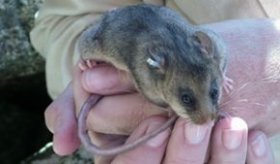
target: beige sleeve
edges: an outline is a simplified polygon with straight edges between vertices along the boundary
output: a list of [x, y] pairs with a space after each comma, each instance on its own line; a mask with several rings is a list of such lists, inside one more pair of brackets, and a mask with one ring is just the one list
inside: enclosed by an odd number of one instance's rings
[[39, 11], [35, 21], [35, 26], [30, 35], [31, 41], [36, 50], [46, 59], [46, 72], [47, 86], [49, 94], [52, 98], [56, 98], [59, 95], [72, 79], [72, 68], [79, 58], [79, 53], [77, 50], [77, 40], [81, 32], [90, 24], [96, 21], [104, 12], [117, 7], [125, 6], [143, 2], [147, 3], [162, 4], [162, 0], [115, 0], [45, 0]]

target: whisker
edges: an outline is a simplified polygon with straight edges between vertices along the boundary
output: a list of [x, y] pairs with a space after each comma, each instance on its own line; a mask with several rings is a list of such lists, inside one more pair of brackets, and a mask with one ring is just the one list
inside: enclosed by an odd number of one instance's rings
[[238, 100], [238, 102], [249, 102], [249, 100], [247, 99], [242, 99]]

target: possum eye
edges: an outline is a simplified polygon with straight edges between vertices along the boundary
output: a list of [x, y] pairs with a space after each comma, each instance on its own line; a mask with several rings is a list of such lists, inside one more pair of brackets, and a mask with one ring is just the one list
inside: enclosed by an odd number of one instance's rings
[[212, 100], [212, 101], [215, 105], [218, 101], [219, 97], [219, 95], [218, 85], [215, 79], [211, 84], [211, 89], [210, 87], [209, 95]]
[[214, 88], [213, 87], [210, 91], [210, 96], [213, 102], [217, 102], [218, 100], [219, 94], [218, 93], [218, 89]]
[[184, 91], [181, 95], [181, 101], [183, 105], [189, 107], [193, 107], [195, 104], [195, 100], [192, 93], [189, 91]]
[[186, 95], [182, 95], [181, 100], [182, 98], [182, 102], [186, 105], [192, 105], [193, 104], [193, 100], [192, 99], [189, 95], [185, 94]]

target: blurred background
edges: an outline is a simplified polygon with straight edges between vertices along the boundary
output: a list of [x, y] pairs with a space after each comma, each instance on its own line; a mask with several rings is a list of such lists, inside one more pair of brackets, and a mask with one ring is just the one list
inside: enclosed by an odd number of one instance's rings
[[52, 135], [47, 129], [44, 122], [44, 111], [51, 101], [50, 97], [48, 96], [45, 81], [45, 60], [35, 51], [30, 42], [29, 33], [34, 25], [34, 16], [44, 0], [0, 0], [0, 164], [63, 164], [83, 164], [92, 163], [92, 156], [83, 149], [77, 151], [71, 155], [62, 157], [55, 154], [52, 149]]
[[44, 110], [51, 101], [46, 91], [44, 68], [44, 59], [35, 52], [30, 43], [29, 36], [29, 32], [32, 28], [34, 24], [34, 15], [42, 1], [40, 0], [0, 0], [0, 164], [8, 164], [19, 163], [31, 156], [48, 142], [51, 141], [51, 136], [44, 124]]

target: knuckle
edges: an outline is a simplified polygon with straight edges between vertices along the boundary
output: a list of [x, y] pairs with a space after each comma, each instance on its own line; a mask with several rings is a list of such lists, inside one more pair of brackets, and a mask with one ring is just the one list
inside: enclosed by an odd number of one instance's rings
[[201, 159], [190, 159], [181, 157], [181, 158], [176, 157], [176, 158], [169, 159], [164, 162], [166, 164], [203, 164], [203, 160]]
[[141, 163], [147, 163], [147, 161], [143, 160], [144, 159], [138, 160], [136, 159], [132, 156], [126, 154], [122, 154], [124, 155], [118, 156], [114, 161], [113, 159], [112, 164], [130, 164], [134, 163], [132, 164], [137, 164], [138, 162]]
[[244, 159], [237, 159], [227, 158], [223, 157], [225, 158], [220, 159], [222, 158], [218, 159], [212, 159], [210, 163], [211, 164], [215, 164], [219, 163], [226, 164], [244, 164], [246, 160]]
[[49, 118], [54, 116], [55, 113], [57, 113], [60, 107], [60, 105], [55, 101], [54, 101], [50, 104], [49, 105], [46, 109], [44, 113], [45, 118]]
[[55, 122], [57, 121], [58, 113], [58, 111], [60, 107], [60, 104], [59, 106], [55, 101], [51, 103], [46, 109], [44, 113], [45, 121], [47, 127], [53, 134], [54, 132], [54, 127], [56, 124]]

